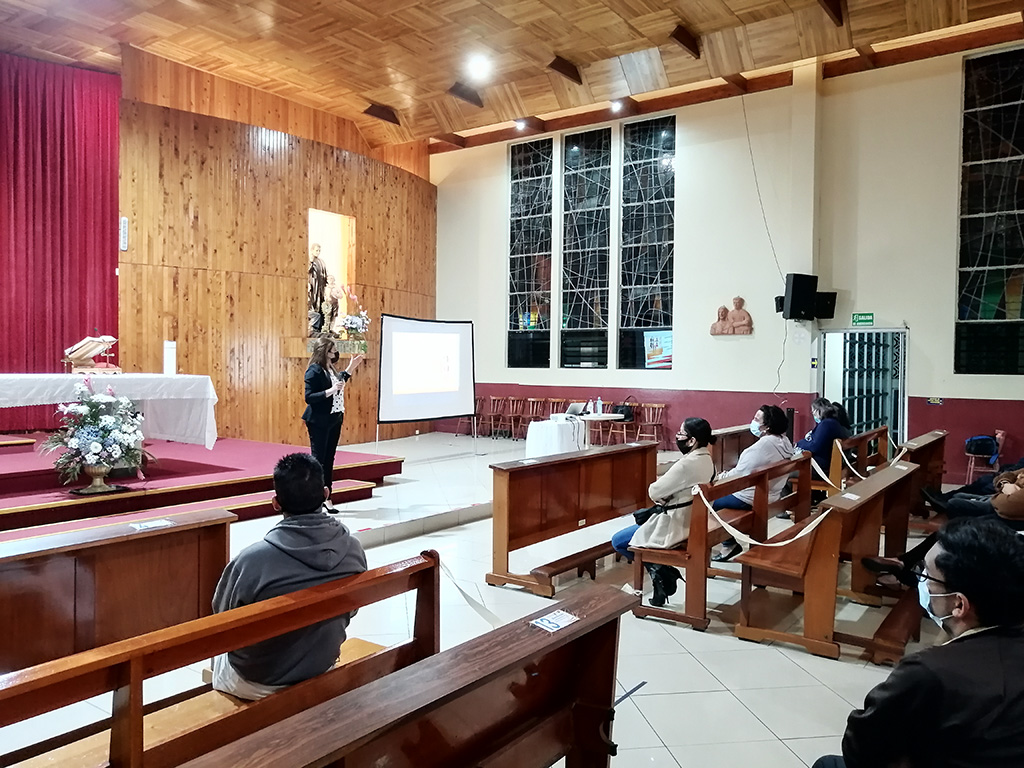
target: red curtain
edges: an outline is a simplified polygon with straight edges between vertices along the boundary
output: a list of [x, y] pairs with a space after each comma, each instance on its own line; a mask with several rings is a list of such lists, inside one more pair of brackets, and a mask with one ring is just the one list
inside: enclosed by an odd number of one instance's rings
[[[63, 350], [87, 335], [117, 334], [117, 259], [119, 147], [118, 116], [120, 77], [0, 53], [0, 299], [0, 372], [61, 372]], [[53, 406], [0, 410], [0, 430], [32, 429], [52, 425]]]

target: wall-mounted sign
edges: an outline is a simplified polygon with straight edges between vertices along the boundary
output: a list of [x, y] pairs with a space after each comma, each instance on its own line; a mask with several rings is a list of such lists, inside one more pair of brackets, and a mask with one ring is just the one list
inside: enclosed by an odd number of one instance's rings
[[874, 313], [852, 313], [852, 326], [857, 327], [865, 326], [869, 327], [874, 325]]
[[943, 405], [943, 398], [939, 397], [930, 397], [927, 399], [927, 403], [933, 405]]
[[122, 215], [119, 222], [119, 250], [123, 252], [128, 250], [128, 232], [129, 224], [128, 217]]

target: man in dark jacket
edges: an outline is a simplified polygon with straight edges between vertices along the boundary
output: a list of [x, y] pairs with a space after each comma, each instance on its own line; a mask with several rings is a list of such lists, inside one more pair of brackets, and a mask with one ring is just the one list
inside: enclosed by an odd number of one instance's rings
[[[244, 549], [227, 565], [217, 585], [213, 600], [213, 611], [219, 613], [366, 571], [366, 559], [362, 546], [339, 521], [326, 512], [323, 506], [328, 493], [320, 464], [310, 454], [296, 453], [282, 457], [275, 466], [273, 507], [284, 515], [284, 519], [270, 530], [262, 540]], [[261, 698], [281, 688], [301, 682], [329, 670], [337, 660], [341, 643], [345, 640], [350, 614], [346, 614], [229, 653], [214, 660], [214, 688], [247, 699]]]
[[885, 681], [867, 694], [864, 708], [851, 713], [843, 742], [843, 757], [822, 757], [813, 768], [1010, 768], [1024, 765], [1024, 538], [994, 519], [965, 519], [953, 520], [942, 529], [917, 574], [920, 601], [928, 616], [952, 636], [951, 641], [904, 658]]

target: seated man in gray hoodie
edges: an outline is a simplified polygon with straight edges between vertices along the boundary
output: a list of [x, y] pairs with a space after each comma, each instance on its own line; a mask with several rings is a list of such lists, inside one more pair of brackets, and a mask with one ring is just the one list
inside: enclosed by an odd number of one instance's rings
[[[265, 535], [264, 539], [244, 549], [227, 565], [217, 585], [213, 600], [213, 611], [219, 613], [363, 572], [367, 569], [365, 553], [359, 541], [352, 536], [344, 525], [325, 511], [323, 506], [328, 494], [320, 464], [308, 453], [296, 453], [282, 457], [275, 466], [273, 507], [285, 517]], [[337, 662], [351, 614], [336, 617], [214, 658], [213, 688], [249, 700], [263, 698], [275, 691], [326, 672]]]

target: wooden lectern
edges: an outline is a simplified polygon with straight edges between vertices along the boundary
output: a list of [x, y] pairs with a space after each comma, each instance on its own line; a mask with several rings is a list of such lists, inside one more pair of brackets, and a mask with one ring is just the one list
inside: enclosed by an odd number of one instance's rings
[[71, 368], [70, 373], [122, 373], [121, 368], [107, 362], [97, 363], [92, 359], [98, 355], [111, 356], [107, 351], [117, 342], [117, 338], [107, 335], [96, 337], [88, 336], [65, 351], [64, 363]]

